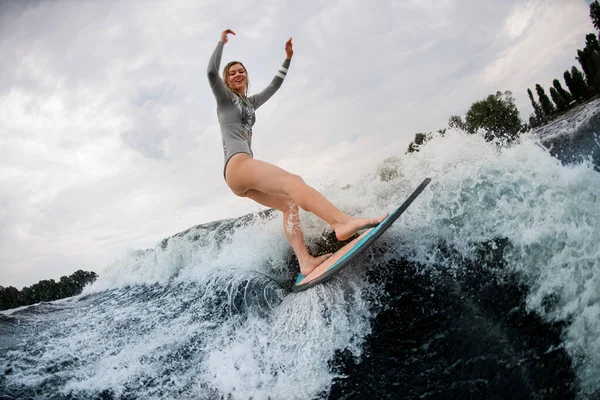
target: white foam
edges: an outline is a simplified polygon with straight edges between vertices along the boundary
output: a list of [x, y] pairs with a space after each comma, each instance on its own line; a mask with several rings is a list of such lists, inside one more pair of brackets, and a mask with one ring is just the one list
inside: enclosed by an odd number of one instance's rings
[[[534, 137], [526, 135], [518, 145], [501, 151], [483, 142], [481, 138], [449, 132], [445, 137], [430, 141], [413, 159], [404, 161], [401, 166], [404, 176], [427, 170], [435, 177], [428, 193], [424, 193], [402, 223], [414, 226], [419, 233], [414, 238], [418, 243], [410, 253], [412, 259], [424, 263], [440, 260], [428, 254], [438, 241], [444, 241], [466, 258], [474, 257], [473, 245], [493, 238], [508, 238], [512, 249], [505, 256], [508, 268], [518, 274], [530, 289], [527, 298], [527, 308], [549, 321], [567, 321], [565, 345], [578, 366], [576, 370], [585, 390], [591, 390], [600, 386], [597, 378], [600, 367], [600, 327], [598, 309], [600, 302], [600, 176], [590, 163], [566, 166], [550, 156]], [[414, 219], [414, 212], [418, 213], [419, 220]]]
[[360, 288], [355, 286], [350, 295], [334, 286], [321, 286], [298, 295], [290, 295], [275, 309], [271, 318], [267, 320], [253, 319], [234, 330], [227, 326], [222, 326], [222, 332], [215, 337], [215, 341], [208, 347], [212, 349], [204, 362], [202, 378], [221, 393], [228, 393], [234, 398], [264, 398], [299, 399], [313, 398], [321, 392], [328, 392], [332, 381], [337, 375], [330, 370], [328, 362], [334, 357], [336, 350], [349, 350], [356, 358], [361, 355], [364, 336], [370, 332], [370, 319], [369, 308], [360, 295]]

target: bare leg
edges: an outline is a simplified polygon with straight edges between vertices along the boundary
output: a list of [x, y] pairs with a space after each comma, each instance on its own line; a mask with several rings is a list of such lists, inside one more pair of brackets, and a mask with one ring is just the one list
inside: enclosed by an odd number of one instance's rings
[[311, 256], [306, 246], [300, 222], [298, 206], [290, 199], [278, 197], [254, 190], [248, 190], [246, 194], [247, 197], [265, 206], [275, 208], [283, 212], [283, 224], [286, 237], [292, 247], [300, 265], [300, 272], [303, 276], [307, 276], [311, 272], [324, 261], [332, 255], [330, 253], [316, 257]]
[[251, 189], [255, 189], [260, 192], [290, 197], [299, 206], [303, 209], [313, 213], [328, 223], [336, 233], [336, 237], [340, 240], [346, 240], [360, 230], [378, 225], [388, 215], [385, 214], [377, 218], [361, 218], [351, 217], [338, 209], [322, 195], [312, 187], [306, 184], [300, 176], [292, 174], [278, 167], [265, 162], [253, 159], [247, 155], [243, 154], [234, 156], [229, 162], [227, 168], [227, 183], [235, 194], [245, 193]]

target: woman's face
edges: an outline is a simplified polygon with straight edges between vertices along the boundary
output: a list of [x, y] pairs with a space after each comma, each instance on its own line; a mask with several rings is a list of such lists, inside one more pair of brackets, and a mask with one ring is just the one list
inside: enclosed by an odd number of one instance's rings
[[243, 92], [247, 85], [247, 74], [244, 68], [241, 64], [234, 64], [230, 66], [228, 73], [228, 79], [230, 88], [235, 91]]

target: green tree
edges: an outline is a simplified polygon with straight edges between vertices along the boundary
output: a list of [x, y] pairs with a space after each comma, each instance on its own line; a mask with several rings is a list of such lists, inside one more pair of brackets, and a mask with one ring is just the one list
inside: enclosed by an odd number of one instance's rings
[[[528, 88], [527, 92], [533, 107], [534, 108], [536, 124], [531, 126], [535, 126], [536, 126], [541, 124], [545, 122], [546, 118], [542, 109], [541, 105], [537, 102], [535, 100], [533, 96], [532, 91]], [[531, 125], [531, 121], [530, 120], [530, 125]]]
[[8, 309], [17, 307], [20, 305], [19, 300], [19, 291], [14, 287], [10, 286], [5, 288], [5, 287], [0, 286], [0, 310]]
[[505, 138], [510, 140], [515, 139], [524, 128], [524, 126], [520, 118], [518, 109], [515, 105], [514, 100], [510, 91], [502, 92], [498, 91], [495, 95], [491, 93], [486, 99], [473, 103], [465, 116], [465, 121], [468, 132], [473, 133], [478, 131], [482, 131], [486, 140], [492, 140], [495, 138]]
[[538, 120], [534, 114], [531, 114], [529, 118], [529, 123], [532, 129], [536, 127], [540, 125], [539, 124]]
[[63, 276], [57, 284], [53, 279], [47, 280], [42, 280], [34, 284], [29, 287], [25, 287], [20, 291], [13, 287], [4, 288], [0, 286], [0, 310], [12, 308], [20, 306], [34, 304], [43, 301], [51, 301], [80, 294], [85, 285], [93, 282], [98, 278], [95, 272], [79, 270], [69, 276]]
[[59, 283], [60, 287], [60, 291], [61, 297], [69, 297], [78, 294], [79, 287], [78, 286], [73, 280], [72, 278], [67, 276], [63, 276], [62, 278], [61, 276]]
[[34, 304], [37, 302], [35, 297], [34, 295], [34, 291], [35, 290], [30, 287], [25, 287], [20, 291], [19, 298], [19, 304], [22, 305], [27, 305]]
[[585, 76], [586, 83], [588, 87], [594, 87], [593, 75], [592, 74], [591, 56], [588, 51], [584, 48], [583, 50], [579, 49], [577, 51], [577, 56], [576, 58], [579, 62], [582, 68], [583, 72]]
[[415, 135], [415, 139], [409, 144], [408, 151], [410, 153], [414, 152], [419, 151], [419, 146], [423, 145], [426, 142], [427, 138], [427, 134], [423, 133], [416, 133]]
[[550, 90], [551, 97], [558, 111], [562, 111], [566, 109], [567, 108], [567, 104], [565, 100], [560, 94], [555, 87], [551, 87]]
[[600, 31], [600, 3], [596, 0], [590, 4], [590, 17], [592, 21], [595, 28]]
[[555, 109], [552, 103], [546, 94], [542, 86], [538, 84], [536, 84], [536, 91], [538, 95], [539, 101], [543, 110], [543, 111], [546, 116], [550, 116], [555, 113]]
[[455, 115], [451, 115], [453, 116], [449, 117], [448, 126], [451, 128], [461, 130], [466, 132], [470, 130], [469, 129], [465, 121], [463, 121], [462, 117]]
[[571, 70], [571, 75], [573, 82], [575, 88], [578, 94], [577, 99], [583, 99], [588, 97], [589, 90], [583, 74], [576, 66], [573, 66]]
[[97, 274], [91, 271], [78, 270], [68, 277], [81, 289], [88, 284], [94, 282], [97, 278]]
[[563, 77], [567, 86], [569, 90], [572, 94], [575, 100], [577, 99], [577, 88], [575, 87], [573, 79], [569, 70], [566, 70], [563, 75]]
[[597, 50], [589, 53], [590, 55], [590, 59], [592, 79], [596, 92], [600, 91], [600, 54]]
[[590, 46], [586, 46], [583, 50], [577, 50], [578, 56], [576, 57], [583, 69], [586, 79], [587, 87], [593, 89], [592, 92], [598, 91], [600, 88], [600, 62], [599, 53]]
[[600, 42], [597, 37], [594, 33], [591, 33], [586, 35], [586, 44], [585, 48], [592, 49], [590, 50], [595, 51], [600, 52]]
[[560, 81], [556, 78], [553, 82], [554, 87], [566, 102], [567, 106], [573, 101], [573, 96], [567, 91], [562, 87]]

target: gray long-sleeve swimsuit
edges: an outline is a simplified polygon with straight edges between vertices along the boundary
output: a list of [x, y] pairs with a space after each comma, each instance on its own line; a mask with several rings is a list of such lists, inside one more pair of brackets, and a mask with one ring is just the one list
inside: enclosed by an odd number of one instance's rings
[[261, 92], [249, 97], [239, 95], [229, 90], [219, 75], [219, 69], [221, 61], [224, 42], [219, 42], [210, 59], [207, 71], [209, 83], [217, 102], [217, 112], [221, 130], [225, 162], [223, 173], [225, 178], [226, 165], [232, 156], [239, 153], [245, 153], [253, 157], [251, 146], [252, 142], [252, 127], [256, 120], [255, 111], [263, 104], [279, 89], [286, 75], [291, 60], [286, 59], [269, 85]]

